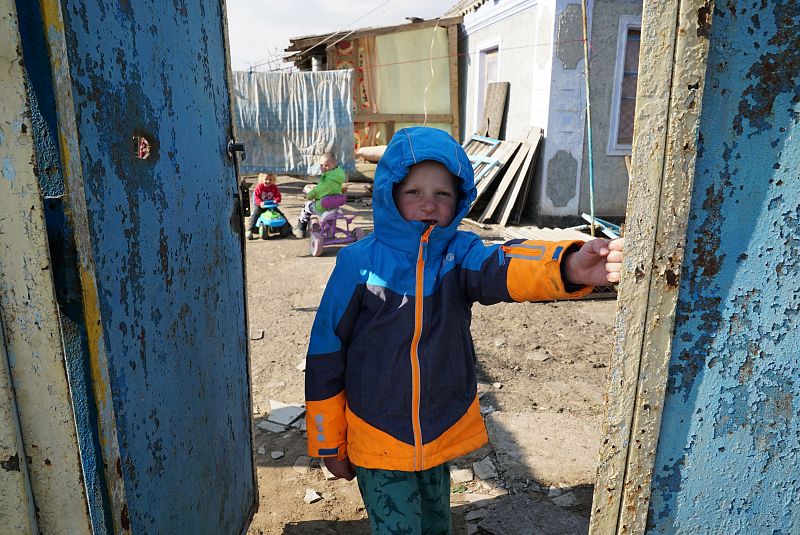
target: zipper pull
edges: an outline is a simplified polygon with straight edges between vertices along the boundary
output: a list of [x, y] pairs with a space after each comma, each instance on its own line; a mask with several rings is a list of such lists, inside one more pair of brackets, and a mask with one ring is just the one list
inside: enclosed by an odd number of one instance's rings
[[505, 250], [504, 246], [502, 246], [498, 248], [498, 261], [500, 266], [503, 266], [505, 261]]
[[430, 225], [425, 231], [421, 237], [421, 253], [423, 262], [427, 261], [427, 254], [429, 239], [431, 233], [435, 227], [435, 225]]

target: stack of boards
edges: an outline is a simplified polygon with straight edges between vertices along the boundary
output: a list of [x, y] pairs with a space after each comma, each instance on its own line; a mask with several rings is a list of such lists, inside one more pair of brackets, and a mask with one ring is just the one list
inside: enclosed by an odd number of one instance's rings
[[476, 179], [477, 196], [470, 213], [470, 217], [478, 222], [493, 221], [503, 226], [510, 224], [519, 224], [533, 179], [537, 155], [542, 141], [543, 129], [533, 128], [524, 141], [508, 141], [474, 136], [463, 145], [465, 150], [473, 163]]

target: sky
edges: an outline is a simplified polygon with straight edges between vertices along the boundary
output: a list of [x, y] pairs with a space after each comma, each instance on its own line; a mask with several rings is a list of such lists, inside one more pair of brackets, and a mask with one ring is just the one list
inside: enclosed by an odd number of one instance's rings
[[231, 61], [233, 70], [245, 70], [264, 62], [255, 70], [268, 70], [271, 58], [282, 55], [291, 38], [368, 27], [395, 25], [406, 23], [405, 17], [435, 18], [440, 16], [459, 0], [227, 0], [227, 14]]

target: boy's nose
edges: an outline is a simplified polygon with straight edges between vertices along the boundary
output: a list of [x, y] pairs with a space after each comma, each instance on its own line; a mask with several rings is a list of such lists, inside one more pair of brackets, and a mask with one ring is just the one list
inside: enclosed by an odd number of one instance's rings
[[428, 197], [423, 197], [420, 204], [420, 208], [423, 210], [428, 212], [433, 210], [435, 206], [434, 200]]

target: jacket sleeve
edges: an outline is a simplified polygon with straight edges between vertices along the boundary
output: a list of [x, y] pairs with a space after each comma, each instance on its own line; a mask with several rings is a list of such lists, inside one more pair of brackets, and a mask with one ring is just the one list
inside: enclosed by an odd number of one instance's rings
[[323, 174], [318, 185], [307, 194], [307, 198], [310, 200], [318, 200], [329, 195], [342, 193], [342, 182], [344, 182], [346, 178], [344, 171], [339, 167], [334, 169]]
[[280, 204], [281, 202], [281, 194], [279, 189], [277, 186], [273, 185], [272, 189], [273, 195], [273, 199], [276, 203]]
[[470, 302], [479, 302], [486, 305], [502, 302], [545, 301], [583, 297], [591, 292], [592, 287], [565, 284], [562, 275], [562, 263], [566, 255], [580, 248], [582, 241], [561, 241], [513, 240], [500, 245], [485, 246], [476, 235], [468, 246], [462, 261], [461, 284], [467, 298]]
[[353, 328], [359, 307], [359, 297], [356, 277], [358, 273], [344, 251], [340, 251], [336, 265], [327, 284], [314, 321], [306, 360], [305, 385], [308, 450], [310, 457], [336, 457], [343, 460], [347, 455], [346, 448], [347, 425], [345, 417], [346, 398], [345, 391], [345, 366], [347, 349], [353, 334]]

